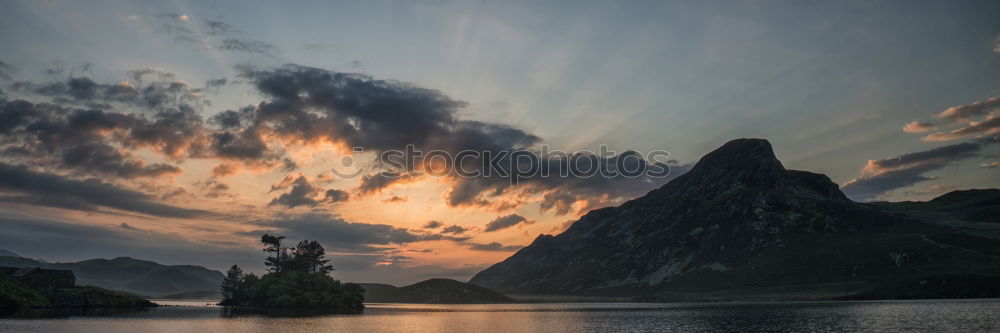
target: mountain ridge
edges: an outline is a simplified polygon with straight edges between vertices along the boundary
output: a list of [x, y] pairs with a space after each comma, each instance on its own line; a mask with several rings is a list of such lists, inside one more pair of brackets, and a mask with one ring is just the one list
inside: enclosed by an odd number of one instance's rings
[[78, 285], [91, 285], [107, 289], [154, 297], [173, 294], [218, 289], [223, 277], [222, 273], [199, 266], [189, 265], [164, 265], [151, 261], [125, 257], [118, 257], [111, 259], [98, 258], [66, 263], [50, 263], [31, 258], [4, 256], [0, 256], [0, 266], [15, 267], [34, 267], [71, 270], [76, 276]]
[[484, 287], [445, 278], [433, 278], [402, 287], [398, 287], [386, 284], [368, 283], [360, 283], [365, 289], [365, 300], [369, 302], [400, 303], [462, 304], [475, 304], [506, 303], [515, 301], [509, 297]]
[[[695, 291], [729, 291], [809, 285], [837, 285], [836, 290], [815, 297], [828, 298], [859, 292], [894, 279], [919, 276], [922, 270], [942, 267], [932, 259], [956, 255], [925, 240], [927, 234], [948, 234], [949, 228], [924, 223], [910, 216], [888, 212], [849, 200], [827, 176], [806, 171], [786, 170], [774, 154], [769, 142], [762, 139], [736, 139], [703, 156], [690, 171], [641, 197], [619, 205], [588, 212], [559, 235], [542, 235], [510, 257], [476, 274], [469, 282], [509, 294], [634, 295], [681, 293]], [[981, 264], [994, 264], [1000, 261], [989, 255], [968, 257]], [[820, 267], [814, 262], [821, 259], [829, 267]], [[902, 267], [894, 275], [888, 266]], [[997, 268], [987, 273], [1000, 275]]]

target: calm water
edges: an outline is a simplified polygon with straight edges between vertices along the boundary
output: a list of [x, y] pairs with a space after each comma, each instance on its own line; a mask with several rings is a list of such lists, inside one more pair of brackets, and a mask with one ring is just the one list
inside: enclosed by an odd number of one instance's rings
[[369, 304], [363, 315], [330, 315], [303, 317], [276, 317], [256, 315], [233, 315], [218, 307], [205, 306], [203, 302], [172, 303], [186, 306], [169, 306], [142, 312], [89, 315], [71, 315], [53, 319], [0, 319], [0, 332], [133, 332], [144, 331], [177, 332], [276, 332], [280, 331], [419, 332], [715, 332], [724, 331], [747, 332], [1000, 332], [1000, 299], [987, 300], [783, 303], [647, 304], [604, 303], [475, 305]]

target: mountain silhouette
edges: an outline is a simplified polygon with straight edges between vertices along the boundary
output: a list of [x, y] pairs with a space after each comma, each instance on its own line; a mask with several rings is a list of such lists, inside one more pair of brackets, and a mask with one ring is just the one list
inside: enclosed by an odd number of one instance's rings
[[360, 283], [365, 289], [365, 300], [369, 302], [408, 303], [466, 304], [504, 303], [513, 302], [511, 298], [486, 288], [449, 279], [439, 278], [433, 278], [402, 287], [396, 287], [388, 284]]
[[223, 277], [222, 273], [199, 266], [187, 265], [163, 265], [156, 262], [125, 257], [110, 259], [95, 259], [65, 263], [49, 263], [29, 258], [9, 256], [0, 256], [0, 266], [13, 267], [36, 267], [54, 269], [71, 270], [75, 275], [77, 285], [88, 285], [146, 296], [155, 297], [172, 294], [201, 291], [217, 291]]
[[558, 236], [542, 235], [510, 257], [475, 275], [469, 282], [509, 294], [623, 295], [705, 299], [780, 298], [824, 298], [847, 297], [933, 275], [945, 282], [970, 276], [1000, 276], [1000, 246], [973, 235], [957, 233], [949, 228], [849, 200], [829, 178], [821, 174], [786, 169], [775, 156], [769, 142], [761, 139], [739, 139], [728, 142], [700, 159], [691, 170], [650, 193], [621, 205], [588, 212]]

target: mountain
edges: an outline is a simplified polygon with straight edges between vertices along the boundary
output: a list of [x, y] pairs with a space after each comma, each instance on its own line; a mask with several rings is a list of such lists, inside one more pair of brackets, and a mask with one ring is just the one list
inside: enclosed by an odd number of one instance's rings
[[[946, 281], [971, 276], [1000, 277], [1000, 244], [978, 236], [956, 232], [944, 226], [928, 224], [905, 215], [893, 213], [849, 200], [830, 179], [821, 174], [785, 169], [765, 139], [738, 139], [727, 143], [701, 158], [690, 171], [643, 196], [618, 206], [589, 211], [558, 236], [542, 235], [507, 259], [475, 275], [469, 282], [508, 294], [542, 294], [644, 296], [660, 299], [825, 299], [849, 296], [919, 280], [932, 274]], [[905, 292], [896, 290], [885, 294]]]
[[449, 279], [434, 278], [403, 287], [397, 287], [385, 284], [361, 283], [365, 290], [365, 302], [398, 303], [426, 303], [449, 304], [476, 304], [513, 302], [511, 298], [486, 288]]
[[20, 256], [12, 252], [5, 250], [0, 249], [0, 256], [21, 257]]
[[13, 267], [39, 267], [43, 268], [72, 270], [76, 277], [78, 285], [89, 285], [141, 295], [156, 297], [164, 295], [198, 291], [217, 291], [223, 278], [222, 273], [199, 266], [183, 265], [163, 265], [155, 262], [124, 257], [110, 259], [94, 259], [77, 262], [65, 263], [47, 263], [34, 259], [18, 257], [0, 256], [0, 266]]

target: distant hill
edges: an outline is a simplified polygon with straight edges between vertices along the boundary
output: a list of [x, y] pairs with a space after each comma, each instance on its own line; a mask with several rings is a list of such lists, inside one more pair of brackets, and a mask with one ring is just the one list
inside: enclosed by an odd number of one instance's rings
[[218, 301], [222, 299], [222, 296], [220, 292], [216, 290], [217, 291], [196, 291], [179, 293], [175, 294], [163, 295], [156, 297], [157, 299], [170, 300], [207, 300]]
[[71, 308], [76, 309], [113, 308], [119, 309], [130, 308], [145, 308], [158, 306], [140, 297], [92, 286], [81, 286], [73, 284], [73, 275], [64, 271], [47, 271], [35, 269], [31, 269], [27, 272], [22, 272], [15, 268], [3, 267], [4, 272], [0, 273], [0, 313], [9, 313], [13, 311], [42, 308]]
[[1000, 223], [1000, 189], [971, 189], [954, 191], [945, 194], [926, 202], [907, 201], [903, 202], [875, 202], [869, 204], [885, 210], [911, 215], [929, 222], [975, 222]]
[[514, 302], [511, 298], [486, 288], [449, 279], [434, 278], [403, 287], [397, 287], [385, 284], [360, 283], [365, 289], [365, 302], [400, 303], [425, 303], [448, 304], [477, 304]]
[[0, 249], [0, 256], [21, 257], [19, 255], [9, 251]]
[[[761, 300], [794, 299], [950, 297], [963, 294], [978, 297], [1000, 297], [997, 289], [985, 286], [1000, 284], [1000, 242], [916, 219], [848, 199], [829, 178], [821, 174], [785, 169], [765, 139], [742, 139], [730, 141], [701, 158], [690, 171], [639, 198], [621, 205], [590, 211], [559, 235], [542, 235], [510, 257], [475, 275], [469, 282], [509, 294], [527, 295], [536, 294], [638, 296], [659, 300]], [[959, 193], [930, 201], [932, 205], [980, 217], [983, 210], [970, 208], [990, 201], [975, 193]]]
[[217, 290], [223, 278], [222, 273], [199, 266], [185, 265], [163, 265], [155, 262], [124, 257], [120, 257], [112, 259], [94, 259], [77, 262], [65, 263], [49, 263], [29, 258], [6, 256], [0, 256], [0, 266], [17, 267], [35, 267], [72, 270], [76, 276], [78, 285], [89, 285], [114, 290], [153, 297], [188, 292]]

